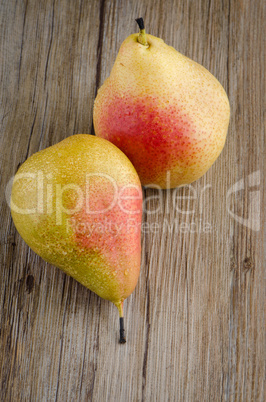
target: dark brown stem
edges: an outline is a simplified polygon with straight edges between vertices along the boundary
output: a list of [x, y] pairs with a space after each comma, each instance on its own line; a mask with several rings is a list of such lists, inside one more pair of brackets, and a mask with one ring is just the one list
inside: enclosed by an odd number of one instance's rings
[[120, 322], [120, 338], [119, 342], [122, 344], [126, 343], [125, 333], [124, 324], [124, 317], [121, 317], [119, 318]]
[[141, 17], [139, 18], [138, 18], [134, 21], [136, 21], [138, 25], [140, 30], [141, 30], [145, 29], [144, 24], [143, 18]]

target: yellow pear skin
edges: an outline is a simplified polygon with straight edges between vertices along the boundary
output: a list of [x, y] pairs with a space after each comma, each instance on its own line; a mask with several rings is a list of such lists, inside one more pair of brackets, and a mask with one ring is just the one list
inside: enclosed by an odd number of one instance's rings
[[108, 141], [94, 136], [81, 134], [72, 136], [55, 145], [33, 155], [22, 164], [14, 178], [11, 197], [11, 209], [13, 220], [18, 231], [27, 244], [46, 261], [56, 266], [104, 299], [110, 300], [117, 306], [121, 319], [121, 342], [125, 341], [123, 330], [123, 301], [133, 292], [139, 276], [141, 253], [140, 239], [142, 207], [142, 193], [139, 178], [132, 164], [120, 150]]
[[223, 87], [211, 73], [202, 66], [181, 54], [172, 47], [165, 44], [163, 40], [151, 35], [146, 35], [143, 24], [139, 21], [140, 33], [131, 35], [122, 43], [110, 76], [98, 91], [94, 106], [93, 120], [96, 135], [112, 142], [126, 154], [136, 168], [143, 185], [164, 188], [170, 188], [191, 183], [199, 178], [210, 168], [221, 152], [224, 146], [228, 128], [230, 113], [229, 101]]

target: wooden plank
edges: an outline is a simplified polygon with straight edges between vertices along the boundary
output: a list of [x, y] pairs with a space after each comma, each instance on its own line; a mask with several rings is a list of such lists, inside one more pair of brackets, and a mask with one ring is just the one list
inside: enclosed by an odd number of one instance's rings
[[[11, 0], [0, 4], [1, 32], [0, 36], [1, 120], [0, 148], [1, 188], [5, 188], [9, 179], [28, 156], [73, 134], [92, 131], [92, 106], [96, 91], [110, 72], [121, 43], [128, 35], [137, 30], [134, 18], [144, 16], [148, 32], [163, 39], [182, 53], [204, 65], [219, 79], [228, 92], [232, 111], [228, 140], [221, 156], [208, 173], [189, 188], [165, 191], [161, 194], [154, 190], [145, 190], [145, 206], [142, 248], [142, 270], [137, 288], [125, 303], [125, 317], [128, 342], [122, 346], [117, 343], [118, 321], [116, 307], [98, 297], [58, 270], [45, 263], [28, 248], [16, 232], [2, 191], [1, 200], [0, 341], [0, 399], [4, 400], [159, 401], [205, 401], [228, 400], [263, 401], [265, 370], [264, 314], [265, 296], [263, 277], [263, 196], [262, 192], [263, 164], [263, 2], [246, 0], [221, 2], [202, 0], [196, 2], [161, 0], [133, 1], [34, 1], [16, 2]], [[252, 219], [241, 224], [230, 215], [229, 208], [236, 216]], [[237, 192], [228, 194], [233, 185], [243, 179]]]
[[[33, 153], [57, 142], [74, 133], [87, 133], [91, 131], [92, 121], [92, 109], [96, 86], [97, 50], [100, 22], [100, 7], [97, 2], [39, 1], [5, 2], [1, 4], [2, 30], [1, 41], [2, 95], [1, 168], [3, 186], [16, 171], [17, 166]], [[98, 318], [98, 298], [58, 270], [41, 261], [22, 241], [14, 228], [7, 205], [2, 198], [1, 209], [2, 234], [1, 241], [2, 254], [1, 285], [1, 348], [0, 371], [2, 400], [51, 400], [59, 396], [62, 388], [67, 395], [82, 393], [83, 386], [87, 395], [93, 387], [93, 368], [96, 364]], [[88, 360], [90, 374], [86, 373], [86, 382], [82, 377]], [[64, 357], [68, 356], [66, 367]], [[76, 343], [82, 347], [75, 349]]]

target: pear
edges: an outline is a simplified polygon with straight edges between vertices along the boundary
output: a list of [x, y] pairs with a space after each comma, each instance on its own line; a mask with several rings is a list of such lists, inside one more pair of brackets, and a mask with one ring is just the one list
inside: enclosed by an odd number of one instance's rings
[[137, 20], [140, 27], [140, 33], [130, 35], [122, 44], [110, 75], [99, 90], [95, 102], [93, 115], [95, 134], [110, 141], [121, 149], [128, 157], [136, 168], [143, 185], [164, 188], [169, 188], [188, 184], [198, 179], [207, 171], [217, 158], [224, 147], [229, 123], [230, 109], [228, 98], [222, 86], [213, 75], [202, 66], [181, 54], [172, 47], [165, 44], [163, 40], [151, 35], [146, 35], [142, 18]]
[[101, 297], [114, 303], [119, 310], [120, 320], [120, 342], [125, 343], [123, 316], [123, 302], [133, 291], [137, 283], [140, 269], [141, 249], [140, 239], [142, 207], [142, 192], [139, 178], [132, 164], [120, 150], [108, 141], [91, 135], [73, 135], [55, 145], [34, 154], [22, 164], [14, 178], [11, 196], [11, 210], [14, 223], [21, 236], [34, 252], [50, 263], [56, 266]]

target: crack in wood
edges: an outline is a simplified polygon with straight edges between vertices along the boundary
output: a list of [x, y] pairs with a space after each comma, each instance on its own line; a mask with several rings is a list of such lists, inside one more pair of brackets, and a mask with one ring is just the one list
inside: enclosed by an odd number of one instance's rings
[[[63, 346], [64, 334], [64, 326], [66, 313], [67, 305], [68, 293], [66, 296], [63, 314], [62, 327], [62, 331], [60, 348], [59, 357], [59, 361], [57, 377], [57, 381], [55, 397], [55, 401], [57, 401], [58, 397], [59, 388], [60, 376], [61, 371], [62, 355]], [[63, 282], [62, 297], [62, 302], [65, 294], [65, 290], [67, 277], [68, 276], [64, 275]]]
[[30, 133], [29, 137], [28, 144], [26, 152], [25, 160], [24, 161], [28, 160], [26, 159], [28, 158], [30, 145], [33, 132], [36, 119], [37, 111], [36, 109], [35, 114], [33, 120], [32, 127], [31, 125]]
[[54, 10], [55, 0], [53, 2], [52, 15], [51, 30], [51, 34], [49, 44], [47, 56], [46, 60], [44, 76], [44, 86], [46, 85], [47, 77], [48, 64], [49, 62], [51, 49], [53, 37], [54, 25]]
[[24, 37], [25, 27], [26, 17], [28, 2], [28, 0], [27, 0], [25, 6], [24, 16], [23, 23], [22, 36], [20, 52], [19, 64], [18, 79], [18, 88], [19, 90], [20, 78], [21, 70], [22, 56], [24, 41]]
[[[146, 249], [147, 241], [147, 236], [146, 232], [144, 232], [145, 242], [144, 240], [145, 248], [145, 266], [147, 267], [146, 284], [146, 315], [145, 319], [146, 327], [146, 332], [145, 343], [143, 360], [142, 367], [142, 402], [146, 401], [145, 400], [146, 377], [147, 377], [148, 354], [149, 347], [150, 329], [150, 302], [149, 279], [149, 271], [148, 250]], [[144, 218], [145, 226], [147, 223], [147, 213], [144, 214]], [[144, 200], [147, 195], [147, 189], [143, 189], [144, 195]]]
[[93, 348], [93, 350], [95, 353], [95, 363], [93, 373], [92, 383], [89, 391], [88, 398], [90, 398], [90, 401], [93, 401], [93, 395], [95, 382], [96, 374], [98, 366], [97, 361], [99, 349], [100, 335], [100, 322], [101, 302], [99, 298], [99, 306], [98, 323], [96, 340], [95, 345]]
[[[96, 99], [97, 92], [100, 84], [101, 78], [101, 72], [102, 52], [103, 43], [104, 31], [105, 11], [105, 0], [101, 0], [100, 5], [99, 26], [99, 31], [97, 49], [97, 58], [96, 73], [95, 90], [95, 94], [94, 95]], [[91, 134], [95, 136], [94, 126], [92, 120], [91, 130]]]

